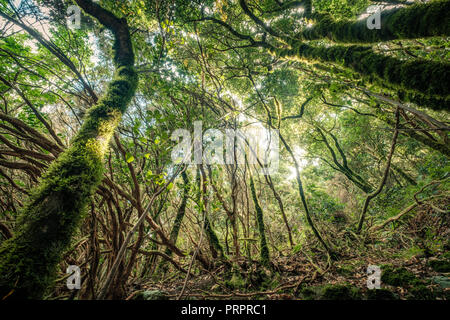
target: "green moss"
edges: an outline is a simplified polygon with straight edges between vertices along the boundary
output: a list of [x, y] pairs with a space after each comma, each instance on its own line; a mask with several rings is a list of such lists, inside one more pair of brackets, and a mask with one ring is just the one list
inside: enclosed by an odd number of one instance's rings
[[168, 300], [167, 294], [164, 292], [157, 290], [147, 290], [149, 291], [144, 291], [139, 293], [135, 296], [134, 300]]
[[[57, 266], [72, 237], [82, 217], [86, 205], [102, 178], [104, 156], [113, 133], [136, 90], [138, 78], [133, 65], [120, 65], [120, 60], [115, 59], [118, 64], [114, 78], [108, 86], [105, 96], [87, 112], [83, 125], [71, 143], [70, 147], [55, 160], [41, 178], [38, 187], [33, 191], [20, 215], [14, 237], [2, 243], [0, 250], [0, 296], [18, 299], [28, 298], [39, 299], [43, 297], [47, 288], [52, 287]], [[129, 56], [123, 61], [133, 61], [133, 52], [127, 52]]]
[[359, 289], [355, 287], [348, 284], [336, 284], [334, 285], [328, 285], [312, 287], [304, 287], [299, 290], [299, 295], [302, 299], [307, 300], [356, 300], [363, 299]]
[[183, 171], [181, 175], [184, 183], [184, 187], [183, 189], [184, 191], [182, 201], [179, 208], [178, 209], [177, 213], [170, 236], [171, 241], [175, 243], [178, 237], [179, 231], [180, 230], [182, 221], [184, 217], [187, 202], [189, 194], [190, 186], [188, 177], [186, 171]]
[[326, 285], [323, 289], [321, 300], [357, 300], [362, 298], [359, 289], [355, 287], [345, 284], [338, 284], [336, 285]]
[[408, 260], [414, 257], [422, 257], [426, 254], [424, 254], [425, 250], [419, 247], [415, 246], [414, 246], [407, 249], [400, 251], [392, 256], [402, 258]]
[[343, 276], [350, 276], [354, 275], [355, 271], [353, 266], [349, 265], [340, 265], [342, 266], [338, 266], [336, 270], [337, 273]]
[[433, 293], [429, 288], [424, 285], [419, 285], [413, 287], [408, 290], [408, 294], [407, 298], [411, 300], [433, 300], [435, 299], [435, 295]]
[[231, 274], [231, 278], [227, 279], [226, 279], [224, 283], [226, 287], [232, 290], [238, 289], [242, 289], [246, 288], [247, 284], [245, 280], [245, 279], [242, 278], [239, 272], [240, 271], [234, 270]]
[[313, 300], [316, 298], [317, 294], [315, 290], [311, 287], [302, 287], [304, 288], [300, 289], [299, 294], [300, 297], [305, 300]]
[[428, 263], [428, 264], [434, 271], [441, 272], [450, 272], [450, 261], [448, 260], [430, 260]]
[[299, 38], [308, 40], [328, 38], [334, 41], [352, 43], [361, 43], [366, 42], [370, 43], [398, 39], [404, 39], [430, 37], [437, 36], [450, 36], [450, 2], [446, 0], [427, 3], [421, 3], [402, 8], [396, 8], [389, 10], [383, 10], [381, 13], [381, 29], [368, 30], [365, 19], [357, 21], [345, 20], [336, 21], [331, 14], [315, 12], [312, 17], [316, 22], [312, 27], [306, 29], [298, 35]]
[[210, 248], [213, 258], [217, 258], [217, 256], [225, 262], [227, 258], [216, 234], [213, 228], [209, 219], [208, 215], [203, 213], [205, 209], [202, 200], [202, 188], [200, 176], [200, 169], [197, 169], [197, 173], [196, 182], [198, 186], [197, 199], [199, 203], [199, 212], [202, 216], [204, 214], [204, 224], [203, 226], [208, 239]]
[[389, 266], [383, 266], [382, 271], [381, 280], [382, 284], [388, 284], [388, 285], [404, 287], [416, 284], [418, 280], [415, 275], [411, 272], [404, 268], [396, 268]]
[[300, 42], [294, 42], [291, 49], [275, 49], [275, 54], [281, 57], [299, 59], [318, 60], [324, 62], [331, 62], [336, 63], [360, 73], [368, 81], [379, 85], [390, 90], [404, 92], [403, 96], [408, 98], [411, 102], [416, 102], [420, 105], [427, 102], [424, 106], [438, 110], [446, 109], [450, 106], [448, 99], [450, 84], [450, 65], [446, 62], [439, 62], [420, 59], [408, 60], [400, 60], [396, 58], [376, 53], [369, 47], [352, 45], [353, 46], [341, 46], [337, 45], [328, 47], [316, 47]]
[[387, 289], [372, 289], [374, 290], [370, 290], [367, 292], [367, 296], [368, 300], [395, 300], [399, 299], [397, 295], [394, 294], [394, 293]]
[[204, 226], [209, 242], [213, 255], [215, 255], [218, 253], [220, 258], [225, 258], [224, 250], [223, 249], [215, 232], [211, 225], [211, 224], [208, 217], [206, 215], [205, 217], [205, 221]]
[[75, 144], [54, 161], [42, 178], [38, 187], [31, 196], [27, 205], [18, 219], [18, 227], [14, 237], [3, 243], [0, 249], [1, 262], [0, 267], [0, 295], [4, 295], [14, 289], [14, 296], [18, 298], [40, 298], [46, 288], [52, 284], [56, 267], [65, 248], [69, 245], [71, 237], [81, 218], [83, 209], [102, 177], [102, 159], [96, 150], [88, 147], [88, 141], [84, 147], [80, 142]]
[[[170, 239], [172, 243], [176, 244], [178, 237], [179, 232], [185, 213], [189, 194], [190, 186], [188, 177], [186, 171], [184, 171], [181, 173], [184, 183], [184, 189], [182, 201], [177, 211], [177, 215], [176, 215], [170, 235]], [[167, 260], [162, 259], [158, 267], [158, 271], [167, 272]], [[170, 248], [166, 248], [165, 253], [170, 256], [173, 254]]]
[[263, 291], [270, 290], [274, 289], [278, 287], [282, 281], [280, 274], [276, 272], [274, 273], [264, 268], [262, 268], [257, 271], [259, 275], [258, 276], [260, 280], [257, 283], [253, 282], [253, 284], [257, 290]]
[[397, 90], [397, 95], [400, 100], [404, 102], [411, 102], [416, 104], [422, 106], [435, 110], [450, 110], [450, 99], [447, 97], [440, 97], [425, 95], [419, 92], [414, 92], [401, 90]]
[[266, 239], [265, 234], [265, 229], [263, 217], [263, 213], [258, 200], [253, 180], [253, 179], [250, 175], [250, 185], [252, 197], [254, 204], [256, 212], [257, 219], [260, 239], [260, 258], [262, 264], [268, 267], [270, 266], [270, 257]]

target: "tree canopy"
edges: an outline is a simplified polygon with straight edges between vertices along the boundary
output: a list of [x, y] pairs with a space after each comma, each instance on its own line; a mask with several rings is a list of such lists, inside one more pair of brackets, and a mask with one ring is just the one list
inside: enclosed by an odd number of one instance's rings
[[[378, 299], [381, 294], [363, 287], [357, 277], [370, 265], [382, 265], [385, 295], [393, 298], [448, 299], [448, 291], [432, 278], [449, 271], [449, 214], [450, 1], [358, 0], [159, 0], [151, 1], [73, 0], [0, 0], [0, 296], [4, 299], [40, 299], [211, 298], [239, 298]], [[73, 264], [81, 269], [81, 289], [68, 290], [66, 269]], [[389, 277], [394, 274], [416, 279], [413, 271], [426, 274], [428, 279], [397, 283]], [[267, 162], [261, 146], [267, 142], [277, 159]], [[178, 160], [173, 156], [184, 141], [188, 147]], [[204, 153], [211, 150], [215, 162], [208, 162]], [[270, 138], [254, 132], [270, 132]]]

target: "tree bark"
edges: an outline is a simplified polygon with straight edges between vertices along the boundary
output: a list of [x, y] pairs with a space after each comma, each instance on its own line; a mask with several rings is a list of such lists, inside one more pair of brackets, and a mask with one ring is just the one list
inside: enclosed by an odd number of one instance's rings
[[59, 155], [42, 177], [39, 184], [30, 197], [27, 204], [19, 218], [14, 237], [4, 242], [0, 250], [0, 297], [41, 299], [53, 282], [58, 264], [64, 251], [69, 244], [72, 236], [77, 228], [90, 197], [102, 180], [103, 166], [103, 159], [112, 136], [136, 90], [138, 80], [134, 67], [134, 56], [129, 32], [126, 20], [117, 18], [115, 15], [89, 0], [76, 0], [77, 4], [87, 13], [98, 19], [100, 23], [114, 33], [114, 54], [113, 59], [115, 67], [114, 79], [109, 83], [105, 96], [87, 112], [84, 123], [71, 143], [70, 147]]
[[334, 20], [331, 14], [325, 13], [313, 13], [311, 17], [317, 21], [311, 28], [307, 28], [298, 35], [298, 38], [305, 40], [313, 40], [327, 38], [336, 42], [357, 43], [370, 43], [400, 39], [410, 39], [439, 36], [450, 36], [450, 1], [444, 0], [427, 3], [419, 3], [411, 6], [381, 11], [380, 15], [381, 21], [381, 28], [370, 30], [366, 27], [368, 18], [356, 21], [342, 20]]

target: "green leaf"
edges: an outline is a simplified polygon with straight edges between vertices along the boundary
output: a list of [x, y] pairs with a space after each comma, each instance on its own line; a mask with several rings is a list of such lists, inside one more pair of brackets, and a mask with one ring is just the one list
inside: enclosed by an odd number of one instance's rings
[[144, 137], [140, 137], [139, 139], [142, 143], [146, 144], [144, 143], [147, 143], [147, 139]]
[[133, 162], [135, 158], [134, 157], [134, 156], [129, 153], [126, 153], [126, 162], [129, 163]]

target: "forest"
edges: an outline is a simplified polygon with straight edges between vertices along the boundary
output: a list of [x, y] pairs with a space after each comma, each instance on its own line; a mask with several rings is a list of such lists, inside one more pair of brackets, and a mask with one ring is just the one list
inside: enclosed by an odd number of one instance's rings
[[450, 0], [12, 0], [0, 0], [0, 300], [450, 300]]

